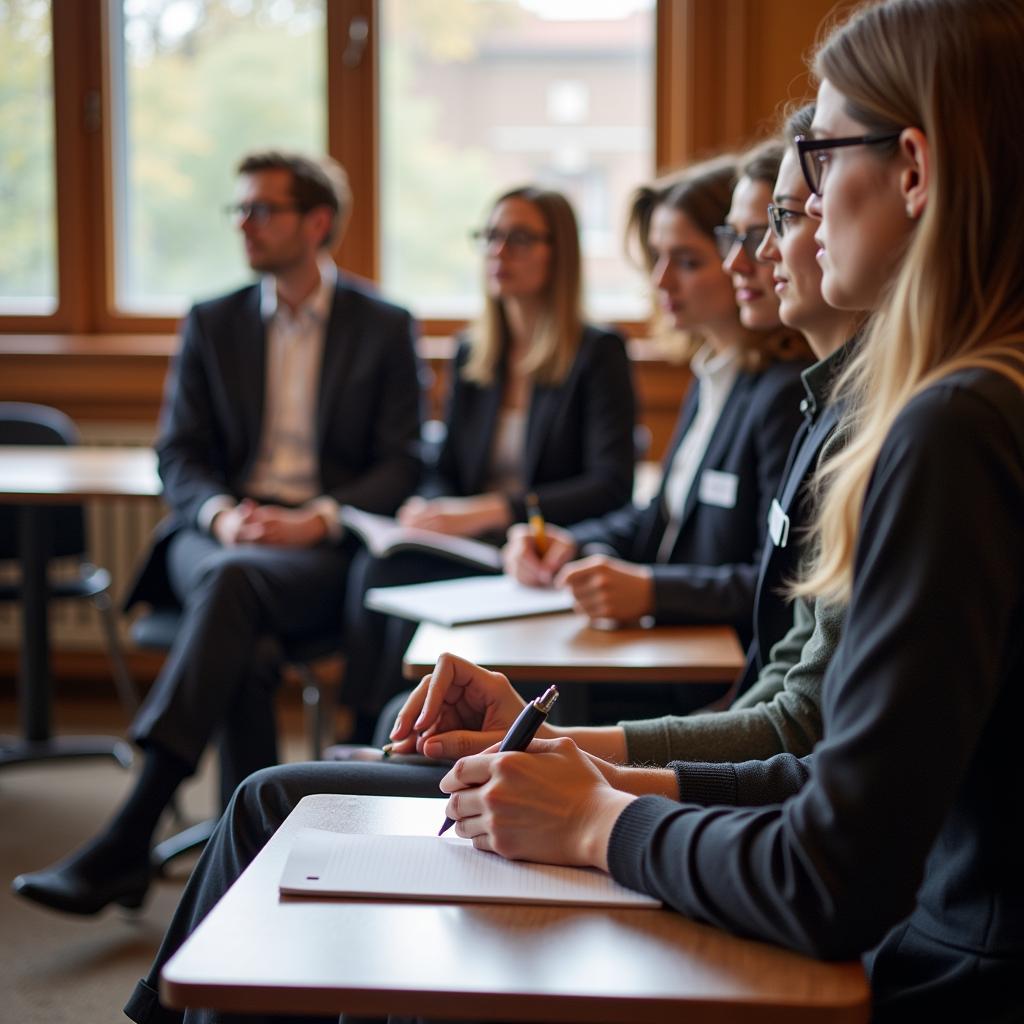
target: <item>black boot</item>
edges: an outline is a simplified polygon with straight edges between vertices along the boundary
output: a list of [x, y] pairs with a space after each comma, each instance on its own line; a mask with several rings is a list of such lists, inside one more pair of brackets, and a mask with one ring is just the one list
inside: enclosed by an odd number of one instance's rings
[[133, 909], [142, 906], [153, 873], [147, 848], [126, 857], [122, 846], [106, 833], [50, 868], [17, 876], [12, 883], [12, 889], [16, 894], [40, 904], [66, 913], [89, 915], [96, 913], [112, 902]]
[[180, 784], [193, 770], [178, 758], [154, 746], [146, 750], [143, 769], [126, 801], [107, 828], [84, 846], [50, 868], [20, 875], [12, 881], [12, 890], [18, 895], [50, 908], [73, 914], [92, 915], [112, 903], [133, 909], [142, 905], [153, 874], [149, 849], [157, 822]]

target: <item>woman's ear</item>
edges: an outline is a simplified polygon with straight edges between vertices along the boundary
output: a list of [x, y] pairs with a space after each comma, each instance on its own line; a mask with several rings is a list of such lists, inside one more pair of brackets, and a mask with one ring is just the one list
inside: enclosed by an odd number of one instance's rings
[[930, 156], [927, 139], [923, 132], [916, 128], [907, 128], [902, 131], [899, 141], [900, 150], [903, 157], [903, 168], [900, 174], [900, 187], [908, 218], [915, 220], [921, 216], [926, 205], [930, 175]]

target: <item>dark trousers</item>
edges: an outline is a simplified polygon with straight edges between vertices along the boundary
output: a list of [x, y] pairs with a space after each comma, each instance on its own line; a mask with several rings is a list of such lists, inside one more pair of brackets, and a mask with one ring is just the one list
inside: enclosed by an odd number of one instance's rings
[[[364, 548], [353, 557], [345, 608], [345, 629], [347, 662], [341, 700], [367, 715], [375, 717], [392, 696], [409, 687], [410, 682], [402, 676], [402, 660], [417, 627], [416, 622], [368, 609], [364, 605], [365, 594], [371, 587], [386, 587], [451, 579], [482, 574], [470, 566], [447, 558], [419, 552], [402, 552], [386, 558], [376, 558]], [[368, 742], [369, 736], [359, 738]]]
[[311, 762], [262, 770], [245, 781], [234, 794], [189, 881], [148, 976], [139, 982], [124, 1011], [137, 1024], [214, 1024], [219, 1021], [240, 1021], [285, 1024], [311, 1021], [307, 1018], [220, 1015], [208, 1010], [171, 1011], [161, 1006], [156, 996], [160, 970], [254, 858], [300, 800], [306, 795], [323, 793], [441, 797], [438, 784], [447, 769], [443, 767], [370, 763]]
[[279, 665], [267, 638], [309, 635], [336, 626], [342, 612], [350, 550], [345, 547], [288, 548], [254, 545], [227, 547], [194, 530], [183, 530], [172, 539], [167, 556], [170, 581], [183, 606], [182, 623], [166, 661], [132, 726], [132, 738], [143, 747], [152, 742], [194, 768], [211, 737], [219, 731], [222, 755], [222, 787], [229, 793], [254, 770], [277, 763], [277, 752], [273, 694], [279, 679]]

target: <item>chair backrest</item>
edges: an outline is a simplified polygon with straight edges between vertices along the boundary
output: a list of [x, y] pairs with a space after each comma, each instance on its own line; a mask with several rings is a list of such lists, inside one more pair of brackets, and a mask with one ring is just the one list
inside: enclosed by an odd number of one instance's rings
[[[23, 445], [73, 445], [79, 443], [79, 433], [73, 421], [61, 411], [44, 405], [16, 402], [0, 402], [0, 444]], [[52, 529], [51, 555], [56, 556], [84, 555], [86, 548], [86, 536], [84, 511], [80, 505], [42, 506], [51, 513]], [[20, 508], [15, 505], [0, 505], [0, 558], [7, 559], [17, 557], [17, 519]]]

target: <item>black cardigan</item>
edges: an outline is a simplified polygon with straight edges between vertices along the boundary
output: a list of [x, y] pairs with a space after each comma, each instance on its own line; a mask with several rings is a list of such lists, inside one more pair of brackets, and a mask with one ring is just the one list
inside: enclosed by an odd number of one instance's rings
[[[525, 520], [524, 493], [535, 492], [544, 517], [555, 524], [567, 524], [617, 508], [630, 499], [633, 482], [633, 434], [635, 410], [630, 361], [620, 334], [586, 325], [574, 361], [564, 382], [554, 387], [535, 385], [528, 408], [523, 470], [524, 491], [507, 495], [514, 521]], [[424, 495], [479, 495], [485, 489], [504, 388], [504, 371], [491, 387], [467, 381], [461, 372], [469, 356], [469, 344], [462, 340], [455, 356], [446, 416], [447, 434], [436, 469], [423, 488]]]
[[867, 952], [877, 1020], [1020, 1020], [1019, 976], [1024, 965], [1024, 879], [1020, 825], [1024, 818], [1024, 761], [1018, 749], [1024, 698], [1024, 396], [1008, 379], [989, 371], [960, 371], [914, 398], [897, 418], [881, 450], [866, 496], [855, 560], [854, 586], [844, 636], [824, 681], [824, 739], [813, 754], [802, 760], [786, 755], [740, 765], [675, 765], [684, 804], [646, 796], [629, 805], [614, 827], [608, 851], [612, 875], [629, 886], [653, 893], [687, 915], [822, 957], [848, 958]]
[[[751, 639], [754, 596], [765, 538], [770, 504], [777, 490], [789, 449], [801, 421], [800, 402], [803, 391], [800, 373], [808, 364], [802, 360], [774, 364], [759, 372], [740, 373], [727, 399], [698, 471], [684, 510], [681, 528], [667, 564], [654, 564], [655, 615], [658, 622], [729, 623], [737, 629], [745, 646]], [[663, 490], [672, 460], [696, 414], [700, 386], [695, 382], [682, 407], [673, 440], [664, 459], [662, 489], [648, 507], [627, 506], [601, 518], [576, 525], [571, 531], [580, 548], [603, 547], [620, 557], [638, 563], [654, 563], [667, 523]], [[736, 478], [735, 501], [729, 508], [699, 500], [700, 476], [709, 469]]]

